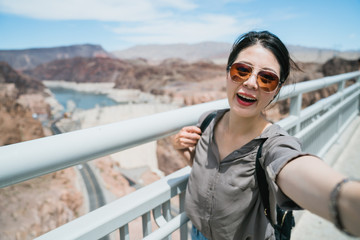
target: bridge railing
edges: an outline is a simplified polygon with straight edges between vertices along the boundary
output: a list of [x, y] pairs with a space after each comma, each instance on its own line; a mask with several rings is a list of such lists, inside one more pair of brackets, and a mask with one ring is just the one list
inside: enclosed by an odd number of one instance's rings
[[[209, 110], [229, 107], [225, 99], [166, 112], [106, 125], [62, 134], [25, 142], [0, 147], [0, 187], [8, 186], [29, 179], [69, 167], [151, 141], [171, 135], [186, 125], [194, 125], [202, 113]], [[120, 239], [130, 239], [129, 223], [138, 217], [142, 217], [143, 235], [145, 239], [169, 239], [172, 232], [180, 228], [181, 239], [187, 239], [187, 228], [185, 224], [188, 220], [184, 212], [184, 194], [190, 169], [186, 167], [154, 183], [93, 211], [41, 236], [36, 239], [98, 239], [120, 229]], [[290, 115], [277, 123], [289, 132], [302, 140], [305, 151], [322, 156], [336, 139], [336, 138], [356, 116], [359, 111], [360, 81], [360, 71], [338, 75], [282, 87], [279, 100], [290, 99]], [[304, 109], [301, 107], [302, 94], [314, 91], [334, 84], [338, 84], [338, 89], [336, 93]], [[176, 195], [179, 199], [179, 214], [174, 217], [171, 208], [171, 201]], [[152, 232], [151, 215], [159, 227], [156, 231]], [[346, 81], [357, 78], [356, 82], [347, 87]]]

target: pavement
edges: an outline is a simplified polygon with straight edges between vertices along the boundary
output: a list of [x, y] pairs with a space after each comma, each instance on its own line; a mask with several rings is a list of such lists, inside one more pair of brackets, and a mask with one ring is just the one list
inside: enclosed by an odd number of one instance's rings
[[[355, 118], [349, 126], [340, 136], [338, 140], [329, 150], [323, 158], [325, 162], [331, 165], [335, 169], [345, 174], [345, 175], [360, 179], [360, 149], [359, 151], [360, 143], [360, 115]], [[299, 211], [296, 216], [296, 225], [292, 232], [291, 240], [296, 240], [358, 240], [358, 238], [351, 237], [341, 232], [330, 222], [307, 211]]]

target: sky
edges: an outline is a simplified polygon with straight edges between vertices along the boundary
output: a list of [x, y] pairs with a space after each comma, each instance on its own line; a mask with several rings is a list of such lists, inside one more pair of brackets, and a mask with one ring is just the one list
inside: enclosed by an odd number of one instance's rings
[[360, 50], [360, 0], [220, 0], [71, 0], [0, 0], [0, 50], [20, 49], [65, 46], [77, 44], [99, 44], [108, 52], [129, 48], [136, 45], [185, 43], [190, 44], [211, 41], [232, 43], [239, 35], [251, 30], [267, 30], [275, 34], [286, 44], [340, 50]]

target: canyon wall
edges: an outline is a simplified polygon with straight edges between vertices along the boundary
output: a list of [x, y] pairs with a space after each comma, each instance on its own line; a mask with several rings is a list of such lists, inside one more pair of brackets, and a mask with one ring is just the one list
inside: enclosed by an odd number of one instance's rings
[[[0, 189], [0, 239], [5, 240], [20, 240], [32, 239], [79, 216], [85, 212], [82, 192], [79, 189], [79, 181], [73, 168], [67, 169]], [[49, 95], [44, 86], [40, 81], [17, 72], [6, 63], [0, 61], [0, 146], [41, 138], [51, 134], [48, 128], [44, 127], [40, 120], [45, 120], [47, 121], [51, 119], [51, 109], [46, 99]]]

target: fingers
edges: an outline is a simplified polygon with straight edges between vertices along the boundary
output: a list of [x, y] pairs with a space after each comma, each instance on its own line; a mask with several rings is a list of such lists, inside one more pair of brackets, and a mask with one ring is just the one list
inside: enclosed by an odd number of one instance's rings
[[196, 145], [201, 136], [201, 131], [198, 127], [194, 126], [189, 126], [182, 128], [174, 137], [172, 142], [175, 148], [176, 149], [181, 149], [193, 147]]
[[195, 126], [185, 126], [187, 127], [183, 127], [180, 131], [180, 132], [182, 131], [190, 133], [195, 133], [193, 134], [201, 135], [201, 129], [199, 127]]

